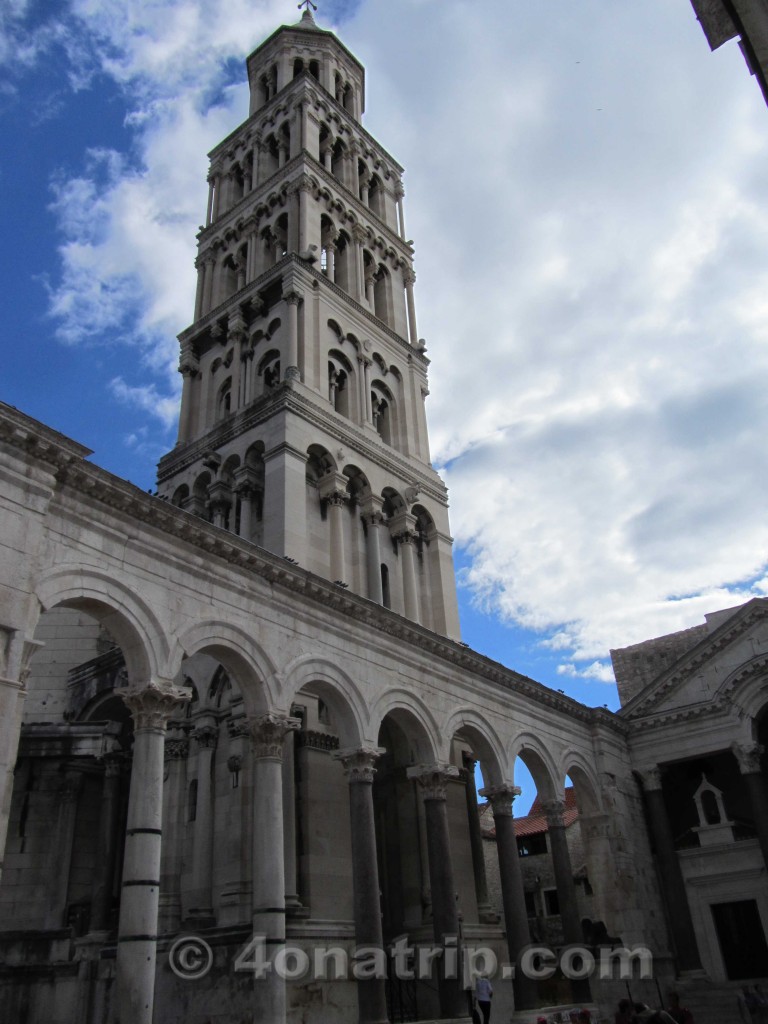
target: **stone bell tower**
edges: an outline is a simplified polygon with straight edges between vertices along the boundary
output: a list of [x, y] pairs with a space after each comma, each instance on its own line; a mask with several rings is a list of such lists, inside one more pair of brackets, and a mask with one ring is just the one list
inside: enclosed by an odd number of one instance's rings
[[404, 238], [402, 168], [361, 126], [365, 100], [365, 70], [333, 33], [317, 27], [308, 5], [297, 25], [279, 27], [247, 60], [250, 95], [250, 117], [211, 152], [207, 220], [199, 235], [197, 296], [193, 324], [180, 335], [183, 387], [178, 444], [159, 464], [158, 490], [173, 503], [445, 635], [458, 639], [459, 631], [445, 486], [430, 465], [425, 410], [428, 360], [416, 330], [412, 244]]

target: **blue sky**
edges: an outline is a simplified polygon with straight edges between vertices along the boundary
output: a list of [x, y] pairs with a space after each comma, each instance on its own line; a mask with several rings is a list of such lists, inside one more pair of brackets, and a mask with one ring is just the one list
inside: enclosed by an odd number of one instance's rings
[[[768, 112], [734, 42], [711, 55], [687, 0], [646, 0], [641, 9], [607, 0], [553, 0], [546, 4], [421, 0], [361, 0], [320, 5], [318, 23], [334, 28], [368, 67], [367, 126], [406, 168], [406, 221], [416, 245], [418, 323], [432, 359], [429, 407], [433, 458], [449, 482], [464, 637], [476, 649], [591, 705], [617, 706], [607, 650], [702, 622], [704, 613], [766, 593], [768, 475], [764, 470], [768, 409]], [[294, 2], [159, 0], [71, 0], [53, 5], [35, 0], [10, 0], [0, 12], [0, 116], [5, 144], [0, 159], [6, 238], [2, 252], [3, 346], [0, 398], [95, 449], [94, 461], [146, 489], [153, 487], [155, 461], [175, 440], [177, 333], [189, 323], [193, 303], [195, 233], [206, 209], [206, 151], [247, 116], [243, 57], [278, 24], [299, 18]]]

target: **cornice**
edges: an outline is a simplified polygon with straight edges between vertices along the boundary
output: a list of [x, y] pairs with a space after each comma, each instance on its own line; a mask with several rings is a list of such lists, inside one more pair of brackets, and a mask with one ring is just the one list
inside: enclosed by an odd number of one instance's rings
[[[728, 647], [747, 631], [757, 622], [768, 617], [768, 599], [755, 598], [733, 614], [723, 624], [684, 655], [671, 667], [621, 709], [618, 715], [631, 722], [651, 714], [666, 697], [717, 654]], [[710, 702], [689, 706], [692, 712], [696, 711], [696, 717], [720, 710], [719, 701], [727, 702], [727, 693], [731, 691], [751, 673], [755, 674], [768, 668], [768, 657], [755, 659], [728, 678], [733, 681], [720, 687]], [[682, 709], [672, 709], [653, 720], [658, 721], [682, 713]], [[755, 662], [760, 662], [761, 668], [753, 668]]]
[[[312, 603], [325, 613], [333, 611], [412, 648], [427, 657], [436, 658], [458, 670], [467, 671], [493, 685], [499, 690], [514, 694], [588, 725], [602, 726], [626, 736], [628, 725], [606, 710], [589, 708], [473, 651], [359, 595], [342, 590], [330, 582], [200, 519], [86, 461], [67, 463], [67, 473], [59, 482], [59, 501], [68, 492], [86, 500], [91, 511], [100, 506], [132, 519], [194, 548], [212, 558]], [[0, 409], [0, 436], [7, 433], [10, 442], [28, 455], [30, 434], [43, 439], [46, 431], [33, 420], [3, 405]], [[8, 419], [25, 430], [7, 429]], [[71, 450], [86, 450], [71, 441], [67, 443]]]
[[314, 394], [306, 395], [293, 386], [283, 383], [267, 396], [232, 415], [204, 436], [172, 450], [159, 463], [158, 483], [198, 463], [204, 455], [212, 449], [218, 449], [270, 419], [280, 410], [291, 411], [333, 437], [342, 446], [351, 448], [350, 437], [354, 438], [354, 449], [390, 474], [410, 483], [417, 477], [424, 493], [442, 506], [447, 506], [447, 489], [434, 470], [422, 463], [409, 461], [390, 448], [373, 444], [366, 434], [356, 424], [320, 407], [313, 398]]
[[0, 401], [0, 440], [35, 457], [58, 470], [64, 468], [74, 461], [80, 461], [94, 454], [92, 450], [19, 411], [14, 407]]

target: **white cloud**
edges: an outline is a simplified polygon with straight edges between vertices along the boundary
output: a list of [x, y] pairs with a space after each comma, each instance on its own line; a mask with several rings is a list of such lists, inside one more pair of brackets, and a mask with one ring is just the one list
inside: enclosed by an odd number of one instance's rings
[[[710, 54], [689, 6], [650, 0], [641, 7], [593, 1], [528, 4], [367, 0], [342, 37], [368, 66], [367, 128], [407, 167], [407, 224], [416, 243], [420, 324], [432, 357], [430, 410], [434, 460], [448, 469], [454, 534], [473, 556], [462, 582], [491, 613], [540, 632], [544, 641], [564, 654], [563, 675], [605, 681], [607, 649], [701, 622], [704, 612], [762, 593], [768, 552], [768, 479], [762, 470], [768, 421], [768, 188], [763, 171], [768, 155], [766, 108], [735, 46]], [[170, 421], [177, 395], [175, 334], [189, 321], [193, 299], [193, 235], [205, 209], [205, 152], [246, 116], [244, 87], [231, 85], [224, 62], [239, 60], [287, 14], [282, 2], [176, 0], [155, 4], [77, 0], [58, 37], [80, 40], [68, 50], [83, 82], [94, 65], [125, 87], [135, 145], [133, 156], [94, 151], [80, 176], [58, 182], [55, 205], [66, 240], [52, 306], [66, 340], [85, 340], [108, 333], [141, 349], [146, 368], [165, 375], [167, 392], [120, 376], [116, 392]]]

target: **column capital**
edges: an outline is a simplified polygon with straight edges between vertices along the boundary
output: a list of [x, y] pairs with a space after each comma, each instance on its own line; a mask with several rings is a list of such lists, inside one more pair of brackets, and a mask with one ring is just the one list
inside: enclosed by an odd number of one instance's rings
[[288, 732], [298, 730], [302, 724], [300, 719], [272, 713], [248, 717], [248, 730], [250, 734], [253, 747], [253, 754], [256, 759], [282, 761], [284, 737]]
[[406, 286], [411, 286], [415, 283], [416, 279], [416, 275], [412, 268], [405, 268], [403, 271], [403, 279]]
[[216, 747], [218, 736], [218, 729], [213, 724], [205, 724], [194, 730], [192, 737], [196, 742], [199, 749], [211, 749]]
[[733, 742], [731, 745], [731, 750], [737, 761], [741, 774], [755, 774], [761, 772], [761, 760], [766, 748], [762, 745], [757, 743], [745, 743]]
[[358, 748], [349, 748], [332, 753], [333, 759], [341, 762], [345, 774], [350, 784], [359, 783], [372, 783], [376, 772], [375, 763], [386, 752], [386, 748], [366, 746]]
[[189, 753], [189, 742], [187, 738], [182, 738], [166, 736], [164, 752], [165, 761], [176, 761], [186, 759]]
[[304, 297], [297, 291], [289, 290], [282, 295], [283, 300], [290, 305], [298, 306]]
[[351, 233], [354, 241], [359, 244], [363, 244], [367, 239], [367, 232], [361, 225], [355, 224], [352, 229]]
[[663, 768], [659, 765], [650, 765], [636, 771], [641, 781], [643, 789], [647, 792], [662, 789]]
[[119, 694], [129, 709], [134, 720], [135, 730], [146, 729], [155, 729], [165, 732], [168, 720], [181, 704], [188, 702], [191, 698], [191, 693], [169, 683], [163, 685], [151, 682], [142, 687], [135, 687]]
[[500, 785], [484, 788], [479, 791], [479, 795], [487, 800], [491, 805], [494, 818], [502, 816], [513, 817], [513, 804], [515, 797], [520, 795], [522, 788], [506, 783]]
[[423, 764], [407, 768], [407, 777], [416, 781], [421, 788], [424, 800], [446, 801], [446, 785], [450, 780], [459, 778], [459, 769], [455, 766], [436, 763], [429, 765]]
[[564, 800], [558, 798], [546, 801], [542, 801], [541, 806], [545, 814], [549, 828], [563, 827], [564, 823], [564, 818], [565, 804]]

